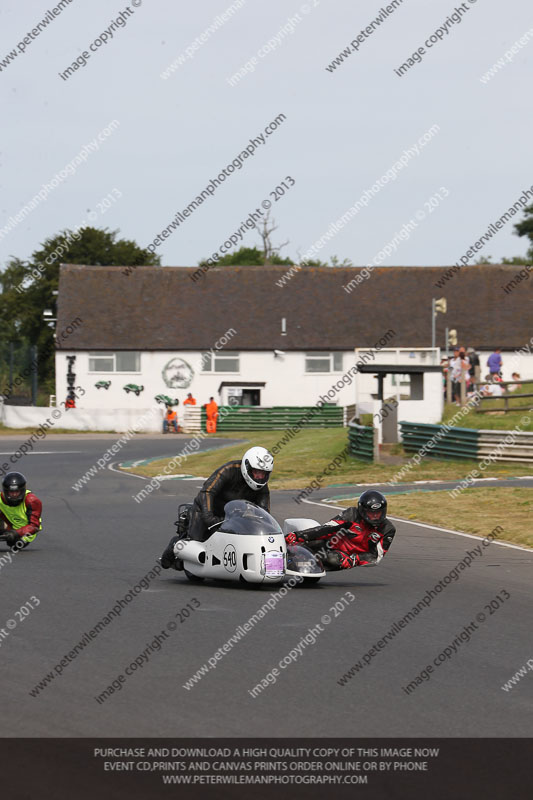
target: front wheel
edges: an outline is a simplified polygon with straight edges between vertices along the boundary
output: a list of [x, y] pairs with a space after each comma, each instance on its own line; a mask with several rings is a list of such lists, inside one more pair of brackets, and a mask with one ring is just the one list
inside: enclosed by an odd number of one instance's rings
[[305, 577], [301, 582], [300, 586], [312, 585], [316, 584], [321, 580], [321, 576], [319, 577]]
[[203, 582], [204, 578], [200, 576], [195, 575], [184, 569], [185, 574], [190, 581], [193, 582]]

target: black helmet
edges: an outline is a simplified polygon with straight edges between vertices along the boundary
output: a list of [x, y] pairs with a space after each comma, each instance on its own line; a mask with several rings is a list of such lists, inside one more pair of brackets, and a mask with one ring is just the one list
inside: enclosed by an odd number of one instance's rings
[[3, 478], [2, 485], [2, 491], [4, 500], [8, 506], [16, 506], [20, 504], [25, 497], [26, 489], [26, 478], [20, 472], [10, 472]]
[[360, 515], [367, 523], [373, 527], [377, 527], [385, 521], [387, 510], [387, 500], [380, 492], [373, 490], [367, 490], [360, 496], [357, 507]]

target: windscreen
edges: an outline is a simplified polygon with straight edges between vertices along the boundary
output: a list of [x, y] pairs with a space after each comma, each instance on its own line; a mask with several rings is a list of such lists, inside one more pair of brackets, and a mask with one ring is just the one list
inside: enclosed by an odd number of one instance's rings
[[224, 510], [225, 514], [225, 518], [219, 529], [221, 531], [237, 534], [246, 535], [273, 535], [282, 534], [281, 528], [277, 522], [268, 512], [251, 502], [242, 500], [233, 500], [226, 504]]
[[304, 546], [298, 545], [292, 545], [287, 547], [287, 569], [303, 574], [311, 574], [322, 573], [323, 567], [319, 559], [308, 549]]

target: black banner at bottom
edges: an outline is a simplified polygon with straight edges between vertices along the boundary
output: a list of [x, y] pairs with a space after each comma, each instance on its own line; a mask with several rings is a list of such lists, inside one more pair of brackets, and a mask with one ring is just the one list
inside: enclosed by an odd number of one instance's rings
[[372, 800], [404, 798], [442, 800], [471, 797], [492, 800], [509, 797], [519, 800], [532, 797], [530, 759], [533, 753], [533, 739], [257, 739], [152, 739], [11, 739], [2, 739], [2, 795], [7, 798], [33, 798], [44, 796], [49, 800], [62, 800], [73, 797], [77, 800], [121, 800], [216, 797], [237, 798], [253, 796], [254, 800], [277, 797], [306, 798], [361, 798]]

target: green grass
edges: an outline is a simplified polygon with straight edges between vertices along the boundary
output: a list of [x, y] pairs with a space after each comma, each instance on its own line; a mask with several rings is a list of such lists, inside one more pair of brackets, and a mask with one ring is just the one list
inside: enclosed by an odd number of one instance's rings
[[[502, 487], [504, 488], [478, 488], [466, 489], [455, 498], [451, 498], [447, 492], [416, 492], [405, 495], [388, 495], [388, 515], [423, 522], [484, 537], [499, 525], [504, 529], [498, 540], [533, 548], [533, 528], [531, 523], [533, 510], [533, 491], [529, 488]], [[349, 506], [354, 504], [355, 498], [338, 501], [338, 505]]]
[[[533, 383], [515, 392], [510, 402], [512, 407], [518, 404], [527, 407], [523, 411], [503, 411], [504, 402], [502, 398], [482, 403], [482, 407], [491, 409], [490, 413], [479, 413], [475, 409], [471, 410], [457, 422], [457, 427], [497, 430], [511, 430], [520, 425], [521, 430], [533, 432], [533, 397], [526, 397], [518, 399], [524, 393], [533, 393]], [[445, 405], [442, 421], [448, 423], [461, 408], [452, 403]], [[523, 422], [523, 416], [529, 416], [529, 422]], [[532, 413], [528, 414], [527, 409], [531, 409]]]
[[[320, 475], [324, 478], [320, 485], [325, 486], [339, 484], [384, 482], [394, 479], [394, 476], [409, 459], [400, 445], [394, 448], [399, 454], [397, 464], [377, 464], [367, 463], [348, 457], [330, 476], [323, 476], [323, 470], [343, 451], [347, 444], [348, 433], [346, 428], [302, 430], [275, 457], [274, 471], [269, 485], [274, 489], [304, 488]], [[191, 455], [168, 474], [185, 473], [207, 477], [224, 462], [241, 457], [248, 446], [257, 445], [271, 448], [283, 437], [283, 431], [266, 431], [262, 432], [234, 432], [226, 434], [216, 434], [217, 438], [237, 438], [242, 440], [240, 444]], [[425, 458], [402, 478], [403, 482], [410, 482], [414, 480], [437, 479], [445, 480], [461, 479], [479, 464], [473, 460], [441, 460]], [[491, 464], [483, 473], [485, 477], [503, 477], [528, 474], [533, 469], [526, 464]], [[127, 470], [136, 474], [151, 477], [160, 474], [171, 459], [166, 458]], [[177, 443], [175, 453], [179, 453], [184, 445]]]

